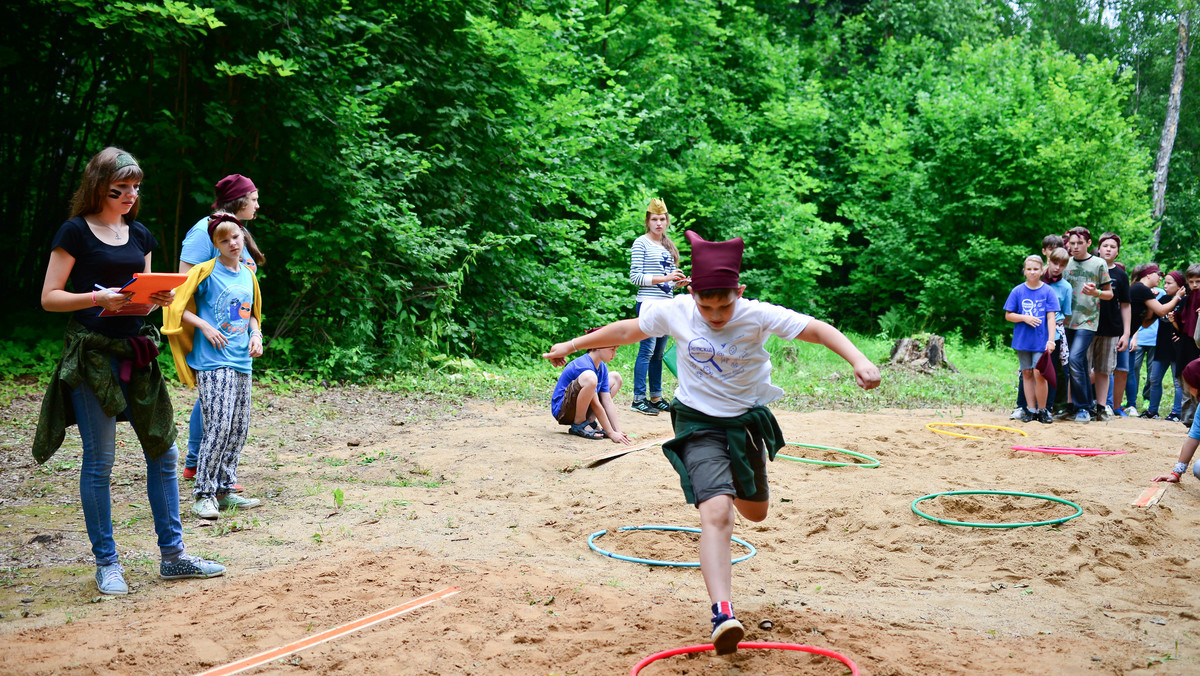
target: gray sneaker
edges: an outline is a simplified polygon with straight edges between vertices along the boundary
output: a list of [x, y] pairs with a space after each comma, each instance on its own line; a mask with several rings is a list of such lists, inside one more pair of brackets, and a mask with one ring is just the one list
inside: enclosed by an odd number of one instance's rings
[[100, 593], [110, 595], [127, 595], [129, 590], [123, 576], [124, 570], [120, 563], [113, 564], [104, 566], [98, 566], [95, 575], [96, 584]]
[[205, 519], [218, 519], [219, 515], [218, 504], [215, 498], [209, 497], [195, 501], [191, 509], [197, 517]]
[[222, 565], [213, 561], [206, 560], [196, 556], [182, 554], [175, 563], [169, 563], [162, 561], [160, 565], [160, 577], [164, 580], [194, 578], [209, 578], [223, 575], [227, 569]]
[[245, 498], [233, 493], [229, 493], [219, 498], [218, 503], [220, 508], [225, 509], [236, 508], [240, 510], [251, 509], [260, 506], [260, 500], [255, 498]]

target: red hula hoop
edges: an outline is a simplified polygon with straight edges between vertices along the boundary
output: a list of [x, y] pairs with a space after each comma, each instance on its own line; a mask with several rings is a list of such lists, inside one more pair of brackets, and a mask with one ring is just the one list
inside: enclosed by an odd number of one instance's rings
[[[855, 663], [847, 657], [827, 649], [811, 646], [783, 643], [755, 642], [744, 642], [738, 644], [738, 649], [777, 649], [811, 653], [836, 659], [851, 669], [851, 676], [859, 676], [859, 672]], [[714, 650], [713, 644], [703, 644], [670, 649], [648, 656], [636, 664], [631, 670], [629, 676], [637, 676], [642, 669], [651, 663], [665, 658], [679, 655], [710, 651]]]
[[1013, 450], [1021, 451], [1047, 453], [1054, 454], [1065, 454], [1086, 456], [1105, 455], [1113, 455], [1126, 454], [1128, 451], [1107, 451], [1100, 449], [1093, 449], [1062, 447], [1047, 447], [1011, 446]]

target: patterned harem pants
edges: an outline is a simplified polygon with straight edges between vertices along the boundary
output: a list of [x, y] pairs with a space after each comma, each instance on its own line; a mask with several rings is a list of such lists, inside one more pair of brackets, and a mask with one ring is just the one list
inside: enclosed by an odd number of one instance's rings
[[251, 375], [226, 367], [208, 371], [197, 371], [200, 404], [204, 420], [204, 436], [199, 452], [193, 493], [196, 500], [230, 493], [237, 482], [236, 473], [240, 455], [248, 435], [251, 406]]

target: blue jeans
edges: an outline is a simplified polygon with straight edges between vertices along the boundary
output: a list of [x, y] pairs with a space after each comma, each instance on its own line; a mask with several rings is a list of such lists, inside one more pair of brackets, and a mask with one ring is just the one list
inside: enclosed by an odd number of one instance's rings
[[1094, 409], [1095, 403], [1094, 393], [1089, 376], [1088, 352], [1095, 335], [1094, 331], [1083, 329], [1068, 329], [1067, 332], [1070, 354], [1068, 365], [1070, 382], [1070, 401], [1076, 410], [1083, 409], [1090, 410]]
[[[662, 381], [663, 357], [668, 340], [668, 336], [648, 337], [640, 342], [634, 368], [634, 401], [645, 399], [647, 395], [647, 378], [648, 380], [649, 396], [658, 398], [662, 397]], [[639, 314], [642, 303], [635, 303], [635, 316]]]
[[189, 422], [189, 433], [187, 445], [188, 451], [185, 461], [185, 467], [190, 468], [196, 468], [198, 461], [198, 455], [203, 439], [203, 428], [204, 422], [202, 410], [200, 404], [198, 396], [192, 410]]
[[[1154, 346], [1144, 347], [1140, 345], [1130, 352], [1130, 366], [1125, 395], [1127, 406], [1136, 406], [1141, 369], [1144, 362], [1148, 360], [1147, 371], [1153, 363]], [[1148, 377], [1142, 393], [1142, 398], [1148, 401], [1150, 390]]]
[[1177, 415], [1181, 414], [1183, 395], [1182, 388], [1180, 384], [1176, 362], [1156, 361], [1151, 362], [1149, 381], [1148, 385], [1150, 392], [1147, 398], [1147, 411], [1153, 414], [1158, 414], [1163, 390], [1162, 381], [1168, 368], [1170, 368], [1175, 382], [1175, 389], [1172, 413]]
[[[1107, 401], [1115, 410], [1117, 400], [1114, 396], [1114, 381], [1115, 372], [1122, 371], [1127, 373], [1127, 379], [1130, 370], [1131, 362], [1131, 355], [1127, 345], [1126, 349], [1116, 351], [1116, 362], [1114, 373], [1109, 375], [1108, 380], [1108, 394]], [[1135, 398], [1130, 398], [1127, 394], [1131, 391], [1129, 387], [1129, 382], [1128, 378], [1123, 396], [1126, 400], [1122, 407], [1132, 406]], [[1136, 384], [1132, 391], [1136, 392]], [[1135, 379], [1137, 375], [1132, 375]]]
[[[71, 396], [83, 449], [80, 483], [80, 493], [85, 522], [97, 566], [111, 565], [118, 561], [111, 516], [110, 480], [115, 457], [115, 441], [116, 419], [105, 414], [98, 399], [85, 383], [71, 392]], [[147, 494], [162, 557], [172, 559], [184, 551], [179, 504], [179, 492], [176, 474], [177, 446], [173, 445], [158, 458], [145, 457]], [[113, 368], [116, 374], [117, 363], [114, 359]]]

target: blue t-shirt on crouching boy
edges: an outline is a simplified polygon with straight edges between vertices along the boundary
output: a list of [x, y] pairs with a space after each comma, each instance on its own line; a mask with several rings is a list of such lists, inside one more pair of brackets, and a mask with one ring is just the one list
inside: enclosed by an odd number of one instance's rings
[[1015, 323], [1012, 344], [1012, 349], [1033, 352], [1044, 352], [1048, 337], [1052, 335], [1045, 323], [1047, 312], [1060, 312], [1058, 297], [1047, 284], [1043, 283], [1036, 289], [1032, 289], [1025, 283], [1021, 283], [1011, 290], [1004, 306], [1004, 310], [1026, 316], [1036, 317], [1042, 320], [1042, 324], [1035, 328], [1024, 322]]
[[252, 373], [252, 360], [249, 354], [249, 324], [255, 299], [253, 273], [244, 264], [239, 266], [237, 272], [228, 270], [218, 261], [211, 274], [198, 284], [194, 297], [197, 315], [225, 336], [227, 343], [223, 349], [216, 349], [197, 327], [194, 331], [193, 348], [186, 358], [187, 364], [196, 371], [210, 371], [224, 367], [232, 368], [239, 372], [248, 374]]
[[594, 371], [597, 375], [597, 382], [596, 393], [609, 392], [609, 382], [607, 366], [603, 363], [596, 364], [590, 355], [585, 353], [572, 361], [565, 367], [558, 380], [552, 395], [551, 406], [552, 413], [556, 418], [560, 415], [566, 388], [583, 373], [587, 371]]

